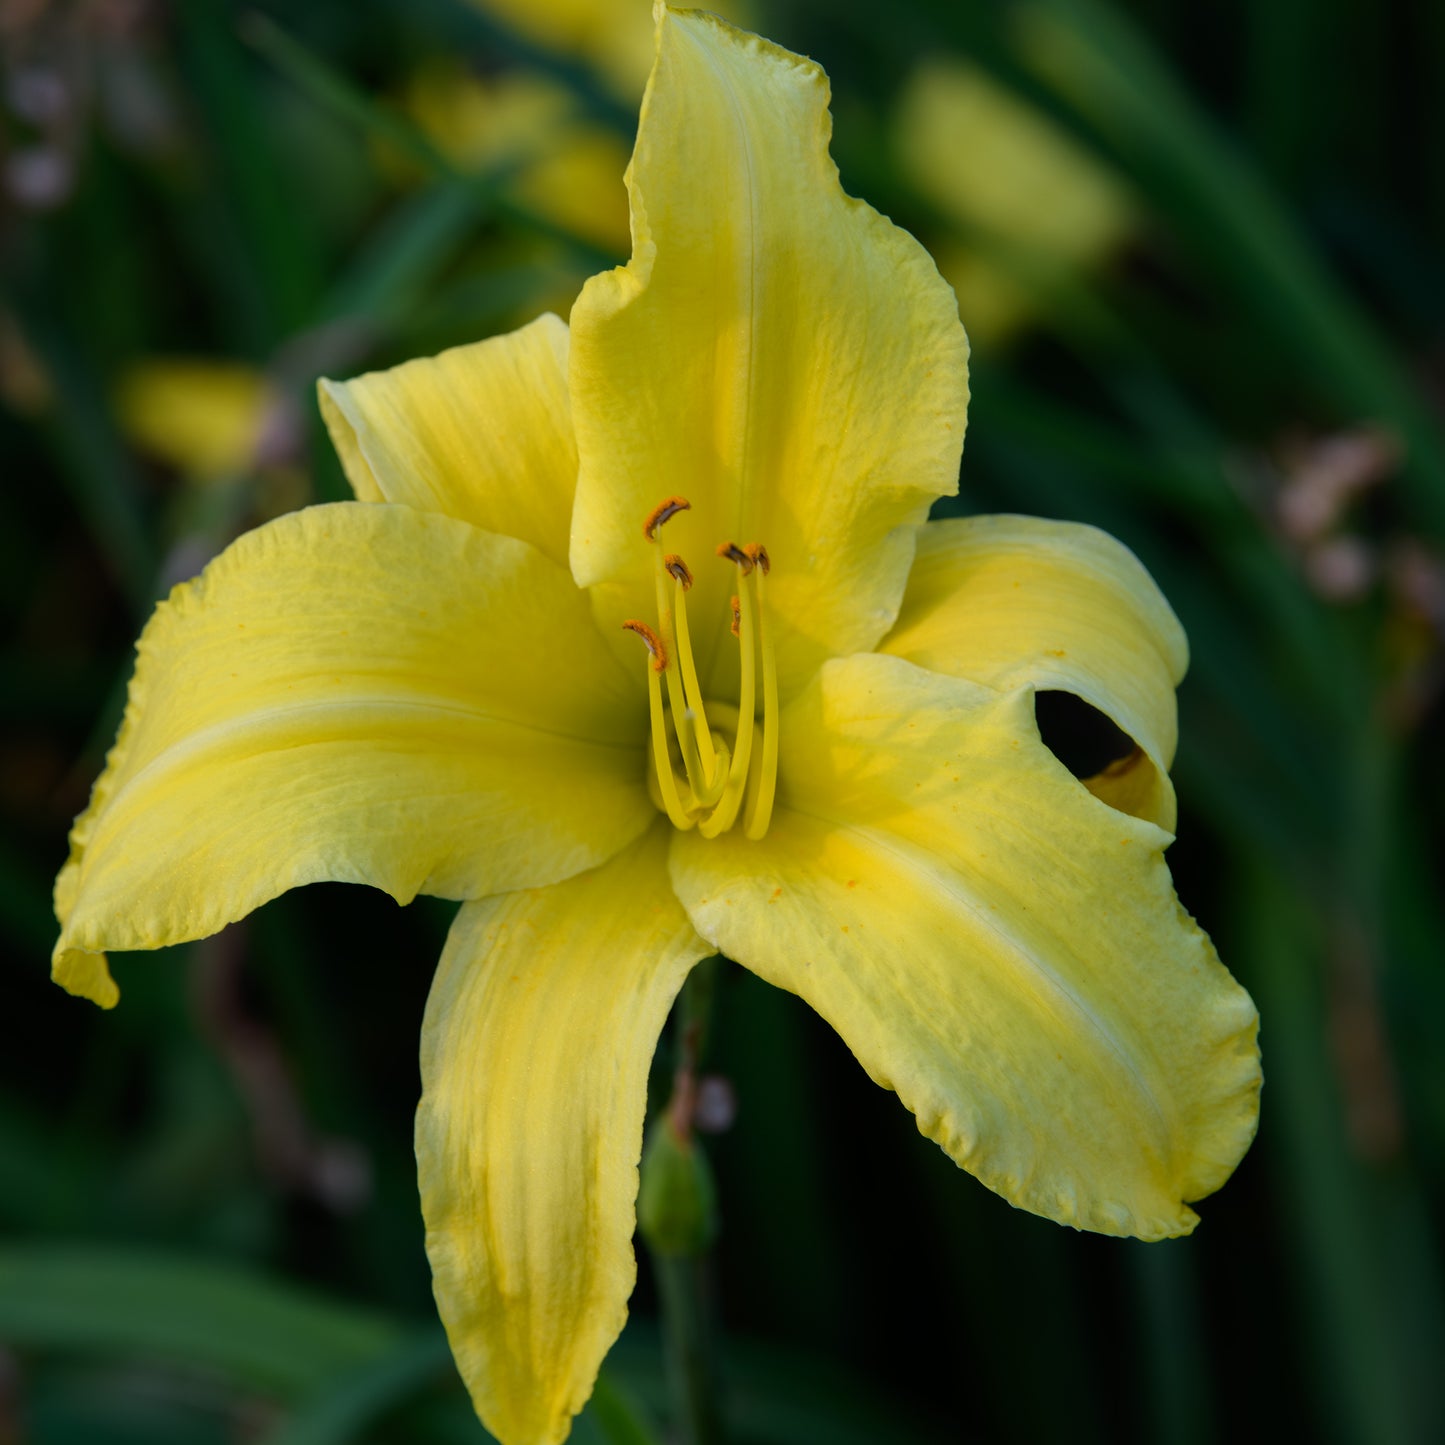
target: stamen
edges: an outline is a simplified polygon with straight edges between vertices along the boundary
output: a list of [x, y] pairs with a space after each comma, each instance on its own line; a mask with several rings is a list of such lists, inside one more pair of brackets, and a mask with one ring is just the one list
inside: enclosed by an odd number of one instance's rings
[[693, 790], [699, 805], [705, 808], [713, 806], [721, 796], [727, 780], [726, 765], [720, 765], [708, 722], [691, 644], [685, 594], [691, 583], [691, 575], [679, 557], [678, 562], [687, 577], [687, 583], [670, 567], [665, 568], [675, 579], [674, 597], [675, 609], [673, 616], [682, 684], [686, 702], [685, 721], [678, 717], [674, 700], [674, 718], [681, 740], [689, 722], [694, 733], [701, 776], [690, 776]]
[[655, 542], [657, 530], [678, 512], [690, 509], [690, 501], [680, 496], [670, 496], [660, 503], [648, 515], [644, 523], [643, 532], [647, 540]]
[[[712, 838], [732, 827], [748, 787], [755, 722], [756, 691], [753, 635], [755, 628], [753, 601], [746, 581], [741, 581], [739, 594], [731, 598], [733, 617], [732, 631], [740, 640], [740, 687], [733, 755], [725, 791], [714, 812], [700, 823], [699, 832], [703, 837]], [[735, 558], [742, 578], [746, 577], [745, 566], [751, 571], [751, 564], [738, 548], [741, 560]], [[718, 555], [728, 555], [722, 547]]]
[[[692, 802], [701, 810], [713, 807], [726, 787], [728, 763], [719, 761], [718, 751], [708, 725], [690, 640], [685, 595], [692, 574], [680, 557], [660, 556], [656, 579], [657, 608], [664, 646], [680, 665], [667, 673], [668, 696]], [[681, 577], [668, 562], [675, 562], [688, 579]]]
[[644, 640], [652, 659], [648, 674], [652, 754], [654, 773], [666, 813], [673, 826], [684, 832], [694, 826], [696, 819], [683, 808], [669, 756], [665, 718], [663, 709], [660, 675], [667, 669], [666, 656], [660, 641], [651, 628], [634, 619], [623, 623], [624, 629], [634, 631]]
[[749, 791], [745, 820], [745, 836], [755, 842], [765, 836], [770, 824], [776, 789], [778, 745], [778, 702], [776, 660], [767, 620], [764, 579], [770, 571], [770, 559], [762, 544], [753, 544], [748, 550], [757, 565], [751, 576], [757, 595], [759, 646], [762, 659], [763, 684], [761, 765], [756, 783]]
[[[711, 774], [704, 772], [696, 727], [687, 721], [690, 710], [679, 669], [669, 669], [666, 674], [668, 698], [689, 786], [695, 796], [704, 792]], [[682, 589], [668, 570], [661, 554], [656, 554], [658, 559], [655, 575], [656, 599], [661, 637], [669, 656], [683, 658], [684, 650], [679, 644], [673, 604], [673, 595], [682, 596]], [[686, 637], [686, 621], [684, 616], [682, 628]], [[690, 645], [685, 654], [690, 657]]]
[[[746, 801], [745, 835], [755, 841], [767, 833], [775, 800], [778, 744], [778, 697], [775, 655], [766, 615], [764, 579], [771, 573], [771, 560], [765, 545], [755, 542], [741, 546], [728, 540], [717, 547], [717, 555], [738, 567], [739, 592], [730, 598], [731, 630], [740, 645], [740, 690], [733, 750], [711, 733], [693, 654], [685, 599], [694, 576], [681, 555], [659, 551], [656, 575], [658, 630], [632, 618], [622, 625], [642, 638], [650, 653], [649, 696], [654, 773], [649, 789], [677, 828], [698, 827], [703, 836], [715, 837], [733, 826]], [[655, 543], [660, 526], [691, 505], [684, 497], [670, 496], [651, 511], [642, 526], [646, 539]], [[686, 783], [675, 774], [669, 750], [668, 723], [661, 693], [665, 679], [674, 732], [682, 754]], [[761, 749], [752, 747], [757, 727], [757, 654], [762, 658]], [[733, 708], [716, 705], [732, 717]]]
[[639, 635], [643, 640], [652, 658], [652, 670], [661, 673], [667, 668], [668, 658], [664, 644], [655, 631], [644, 623], [635, 619], [629, 619], [622, 623], [623, 630], [629, 630]]
[[731, 541], [719, 544], [716, 550], [716, 555], [737, 564], [741, 569], [744, 576], [748, 575], [753, 569], [754, 559], [748, 556], [744, 550]]

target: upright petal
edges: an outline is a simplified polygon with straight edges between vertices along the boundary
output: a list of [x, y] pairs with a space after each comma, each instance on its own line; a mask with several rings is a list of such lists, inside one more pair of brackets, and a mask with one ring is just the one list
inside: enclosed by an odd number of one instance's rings
[[530, 542], [554, 560], [567, 566], [569, 530], [577, 465], [566, 386], [567, 326], [549, 313], [517, 331], [342, 382], [322, 380], [318, 387], [321, 410], [358, 499], [394, 502], [450, 515], [490, 531]]
[[876, 655], [830, 662], [784, 715], [779, 806], [765, 840], [675, 838], [672, 857], [674, 884], [700, 935], [770, 981], [801, 995], [836, 1028], [875, 1081], [895, 1091], [950, 1156], [1014, 1204], [1078, 1228], [1153, 1238], [1188, 1232], [1197, 1221], [1187, 1204], [1221, 1185], [1255, 1132], [1259, 1078], [1255, 1010], [1176, 899], [1162, 854], [1169, 835], [1094, 799], [1042, 746], [1033, 723], [1029, 689], [1006, 694]]
[[420, 1185], [435, 1294], [461, 1372], [485, 1425], [506, 1445], [550, 1445], [563, 1439], [592, 1390], [599, 1364], [621, 1329], [636, 1274], [632, 1243], [649, 1063], [671, 1003], [691, 965], [713, 951], [693, 931], [666, 882], [667, 825], [661, 819], [648, 834], [604, 866], [553, 887], [466, 904], [455, 921], [428, 1002], [422, 1038], [423, 1094], [415, 1131]]
[[1003, 514], [931, 523], [919, 533], [918, 553], [897, 623], [880, 649], [937, 672], [1009, 689], [1024, 685], [1072, 692], [1102, 712], [1137, 743], [1135, 753], [1085, 784], [1109, 804], [1173, 830], [1177, 808], [1168, 773], [1177, 741], [1176, 687], [1188, 666], [1186, 637], [1166, 600], [1132, 552], [1093, 526]]
[[529, 546], [449, 518], [396, 506], [341, 503], [292, 514], [244, 536], [157, 610], [143, 635], [122, 731], [71, 839], [71, 856], [55, 887], [62, 932], [53, 961], [57, 981], [108, 1006], [117, 997], [102, 956], [106, 950], [148, 949], [208, 935], [290, 887], [324, 879], [374, 884], [404, 903], [419, 891], [462, 898], [556, 881], [604, 861], [644, 829], [653, 812], [642, 783], [642, 700], [597, 638], [586, 603], [566, 573]]
[[[780, 680], [787, 694], [826, 656], [873, 647], [894, 619], [913, 554], [913, 534], [935, 496], [955, 491], [967, 401], [967, 347], [952, 294], [919, 244], [866, 205], [844, 195], [829, 153], [828, 82], [817, 66], [703, 13], [659, 9], [658, 47], [629, 176], [634, 251], [630, 265], [592, 278], [574, 308], [570, 379], [580, 465], [570, 558], [579, 584], [594, 587], [606, 623], [651, 611], [653, 559], [639, 533], [646, 514], [670, 493], [687, 496], [693, 511], [668, 523], [668, 548], [692, 559], [710, 558], [719, 541], [764, 542], [771, 553]], [[694, 562], [699, 587], [693, 635], [723, 669], [736, 663], [715, 644], [727, 631], [731, 571]]]

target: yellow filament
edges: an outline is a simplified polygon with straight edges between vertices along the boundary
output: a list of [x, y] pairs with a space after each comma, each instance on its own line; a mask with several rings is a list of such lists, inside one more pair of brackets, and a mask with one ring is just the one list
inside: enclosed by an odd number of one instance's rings
[[649, 663], [648, 676], [652, 750], [655, 775], [666, 813], [675, 828], [685, 831], [693, 826], [697, 819], [683, 809], [669, 755], [666, 726], [659, 673]]
[[778, 742], [778, 706], [776, 660], [767, 620], [764, 577], [769, 567], [760, 564], [751, 570], [751, 579], [756, 590], [759, 648], [762, 659], [763, 688], [761, 757], [755, 785], [749, 789], [745, 820], [745, 836], [755, 842], [765, 836], [770, 824], [776, 789]]
[[[677, 736], [681, 747], [688, 784], [695, 796], [706, 792], [706, 782], [699, 753], [696, 729], [686, 721], [689, 710], [681, 676], [681, 668], [669, 666], [666, 674], [668, 697]], [[669, 660], [678, 658], [678, 642], [672, 602], [673, 579], [659, 553], [656, 574], [656, 597], [659, 616], [659, 627]]]
[[722, 797], [730, 777], [731, 754], [725, 741], [719, 737], [714, 737], [713, 741], [716, 751], [715, 775], [704, 797], [697, 800], [700, 808], [712, 810]]
[[715, 811], [699, 825], [699, 833], [706, 838], [714, 838], [733, 826], [748, 784], [753, 742], [756, 693], [754, 646], [755, 621], [752, 596], [740, 568], [738, 603], [741, 675], [735, 747], [725, 789]]
[[[707, 806], [721, 796], [726, 774], [717, 765], [717, 756], [707, 719], [691, 645], [686, 603], [687, 586], [679, 576], [674, 582], [675, 624], [680, 672], [696, 735], [696, 742], [706, 781], [704, 790], [712, 795], [707, 801]], [[699, 792], [699, 801], [704, 802], [704, 792]]]

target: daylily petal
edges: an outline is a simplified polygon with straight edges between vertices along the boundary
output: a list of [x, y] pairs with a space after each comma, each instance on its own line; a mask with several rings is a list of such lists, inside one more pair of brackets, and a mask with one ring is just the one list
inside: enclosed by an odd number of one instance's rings
[[244, 536], [157, 609], [142, 637], [124, 725], [86, 812], [77, 822], [55, 896], [63, 931], [53, 959], [57, 981], [108, 1006], [117, 996], [101, 955], [109, 949], [147, 949], [208, 935], [291, 887], [323, 879], [371, 883], [404, 902], [420, 891], [464, 898], [559, 880], [605, 860], [640, 832], [653, 814], [642, 781], [642, 698], [596, 637], [587, 604], [566, 573], [529, 546], [439, 515], [396, 506], [343, 503], [293, 513]]
[[1022, 685], [1072, 692], [1106, 715], [1138, 744], [1136, 753], [1085, 784], [1115, 807], [1173, 830], [1176, 816], [1175, 796], [1167, 773], [1177, 742], [1176, 688], [1188, 665], [1186, 636], [1162, 594], [1132, 552], [1103, 532], [1087, 525], [1001, 514], [930, 523], [919, 532], [917, 557], [896, 626], [879, 648], [935, 671], [1009, 690]]
[[454, 924], [429, 998], [422, 1037], [423, 1092], [416, 1133], [420, 1186], [435, 1293], [459, 1368], [483, 1421], [504, 1445], [548, 1445], [563, 1439], [591, 1392], [600, 1362], [622, 1328], [636, 1272], [632, 1246], [649, 1063], [672, 1001], [692, 964], [713, 950], [697, 937], [666, 883], [667, 824], [660, 820], [648, 834], [604, 866], [552, 887], [465, 904]]
[[448, 514], [487, 530], [528, 541], [565, 567], [577, 464], [566, 389], [567, 327], [557, 316], [547, 314], [517, 331], [342, 382], [323, 380], [317, 385], [321, 410], [354, 491], [361, 501], [389, 501]]
[[768, 980], [801, 995], [837, 1029], [875, 1081], [894, 1090], [950, 1156], [1014, 1204], [1075, 1227], [1154, 1238], [1188, 1232], [1197, 1221], [1184, 1202], [1206, 1196], [1226, 1179], [1254, 1135], [1259, 1082], [1255, 1010], [1176, 899], [1162, 854], [1169, 837], [1152, 824], [1108, 809], [1076, 783], [1037, 738], [1028, 688], [1005, 694], [884, 656], [831, 661], [784, 715], [779, 807], [764, 841], [679, 835], [672, 846], [673, 882], [700, 935]]
[[693, 628], [707, 679], [737, 668], [733, 648], [716, 646], [727, 633], [733, 574], [710, 560], [718, 542], [763, 542], [770, 551], [779, 676], [787, 695], [827, 656], [873, 647], [895, 617], [912, 557], [914, 530], [937, 495], [955, 492], [967, 399], [967, 346], [952, 294], [919, 244], [866, 205], [843, 194], [829, 151], [828, 83], [817, 66], [702, 13], [659, 10], [658, 50], [629, 175], [634, 251], [630, 265], [592, 278], [573, 310], [570, 382], [580, 462], [570, 561], [579, 585], [594, 587], [605, 633], [623, 617], [652, 612], [654, 560], [639, 531], [651, 508], [672, 493], [688, 497], [693, 509], [668, 523], [667, 546], [690, 560], [698, 582]]

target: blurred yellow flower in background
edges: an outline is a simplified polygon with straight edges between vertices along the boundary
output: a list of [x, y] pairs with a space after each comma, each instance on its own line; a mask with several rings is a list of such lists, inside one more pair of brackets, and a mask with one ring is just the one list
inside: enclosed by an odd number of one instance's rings
[[511, 71], [483, 78], [455, 64], [438, 64], [417, 72], [401, 99], [409, 114], [448, 158], [466, 170], [496, 170], [506, 174], [508, 193], [539, 216], [607, 252], [625, 255], [629, 240], [627, 200], [622, 178], [630, 148], [615, 130], [589, 116], [582, 102], [564, 85], [535, 71]]
[[1040, 315], [1046, 304], [1051, 277], [1075, 275], [1099, 264], [1127, 238], [1137, 223], [1137, 209], [1123, 183], [1043, 113], [974, 64], [960, 60], [928, 60], [914, 69], [900, 98], [894, 133], [899, 165], [921, 195], [962, 232], [960, 236], [932, 247], [940, 269], [956, 290], [961, 315], [976, 346], [1001, 344]]
[[[617, 128], [592, 113], [576, 91], [540, 67], [516, 66], [485, 76], [459, 64], [439, 62], [418, 71], [399, 99], [402, 108], [452, 162], [465, 170], [499, 172], [510, 198], [543, 220], [613, 256], [624, 256], [630, 245], [628, 202], [622, 178], [630, 152], [629, 142]], [[637, 103], [652, 64], [654, 45], [650, 6], [643, 0], [470, 0], [474, 6], [558, 60], [588, 67], [610, 94], [630, 108]], [[566, 312], [586, 276], [559, 255], [559, 274], [539, 297], [544, 308]], [[725, 20], [745, 24], [752, 7], [734, 0], [708, 7]], [[535, 248], [546, 255], [548, 244], [539, 238]]]
[[[470, 0], [473, 5], [546, 50], [583, 62], [596, 72], [618, 98], [632, 105], [640, 96], [654, 59], [653, 29], [650, 5], [644, 0]], [[727, 21], [745, 27], [751, 23], [753, 7], [744, 0], [722, 0], [705, 8]]]
[[135, 445], [194, 481], [208, 482], [237, 476], [251, 468], [277, 394], [263, 372], [239, 362], [196, 358], [154, 358], [135, 363], [124, 372], [115, 392], [115, 411], [121, 430]]

